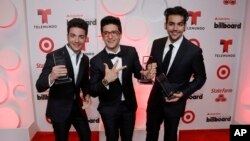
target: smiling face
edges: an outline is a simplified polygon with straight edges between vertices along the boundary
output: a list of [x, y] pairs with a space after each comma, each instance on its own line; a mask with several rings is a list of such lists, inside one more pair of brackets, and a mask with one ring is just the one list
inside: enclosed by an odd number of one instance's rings
[[69, 29], [69, 32], [67, 36], [68, 44], [68, 45], [74, 52], [78, 54], [81, 50], [85, 43], [86, 37], [87, 39], [86, 35], [86, 31], [81, 28], [75, 27], [73, 27]]
[[183, 34], [183, 33], [185, 30], [186, 26], [184, 21], [184, 17], [180, 15], [169, 15], [168, 18], [167, 22], [165, 23], [165, 27], [169, 36], [169, 38], [171, 42], [172, 43], [173, 43], [179, 39], [180, 39]]
[[121, 35], [120, 31], [119, 31], [117, 26], [113, 24], [108, 24], [102, 27], [102, 37], [104, 41], [106, 47], [111, 51], [116, 52], [118, 49], [121, 37]]

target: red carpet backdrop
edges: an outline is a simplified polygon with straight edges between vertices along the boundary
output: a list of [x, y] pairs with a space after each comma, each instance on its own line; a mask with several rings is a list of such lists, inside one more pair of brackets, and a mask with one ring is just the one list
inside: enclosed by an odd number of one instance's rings
[[[104, 48], [104, 44], [101, 38], [100, 29], [100, 19], [107, 15], [111, 15], [119, 17], [122, 21], [123, 33], [121, 43], [124, 44], [135, 46], [139, 54], [142, 64], [144, 64], [142, 58], [150, 53], [152, 42], [156, 38], [167, 36], [164, 26], [165, 19], [163, 13], [166, 8], [180, 5], [187, 9], [190, 15], [184, 35], [188, 39], [203, 49], [203, 52], [208, 79], [203, 88], [196, 92], [189, 98], [185, 114], [181, 121], [179, 130], [218, 129], [228, 129], [230, 124], [235, 123], [250, 124], [250, 118], [249, 102], [250, 82], [249, 74], [250, 70], [246, 63], [249, 58], [245, 53], [249, 52], [247, 48], [249, 44], [246, 39], [249, 34], [249, 29], [246, 25], [250, 18], [249, 11], [250, 5], [247, 0], [211, 0], [207, 1], [193, 0], [125, 0], [121, 1], [115, 0], [41, 0], [1, 0], [0, 3], [0, 80], [0, 141], [13, 140], [24, 141], [32, 138], [37, 131], [50, 132], [52, 129], [50, 122], [45, 116], [45, 110], [47, 102], [48, 92], [38, 93], [35, 87], [35, 83], [43, 67], [46, 54], [65, 45], [67, 41], [66, 34], [67, 21], [73, 18], [82, 18], [88, 22], [89, 26], [89, 30], [87, 42], [82, 50], [86, 54], [91, 58]], [[134, 80], [138, 105], [134, 140], [144, 140], [145, 136], [146, 108], [151, 85], [142, 85]], [[98, 104], [98, 99], [93, 99], [93, 104], [87, 110], [90, 125], [92, 131], [100, 132], [100, 136], [99, 141], [104, 140], [103, 126], [99, 114], [96, 109]], [[73, 127], [70, 131], [74, 131]]]

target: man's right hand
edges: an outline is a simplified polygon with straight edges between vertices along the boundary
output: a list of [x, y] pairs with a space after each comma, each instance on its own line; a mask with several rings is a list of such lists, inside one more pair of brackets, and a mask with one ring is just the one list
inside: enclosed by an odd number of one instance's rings
[[105, 78], [108, 82], [109, 83], [115, 81], [118, 77], [118, 75], [119, 71], [120, 71], [127, 67], [126, 65], [121, 67], [122, 68], [117, 68], [118, 61], [118, 59], [110, 70], [108, 66], [105, 62], [104, 64], [105, 68], [105, 75], [104, 80]]
[[66, 76], [68, 72], [67, 73], [67, 69], [65, 65], [57, 65], [53, 67], [52, 70], [51, 74], [50, 75], [50, 82], [52, 83], [57, 79], [60, 77]]

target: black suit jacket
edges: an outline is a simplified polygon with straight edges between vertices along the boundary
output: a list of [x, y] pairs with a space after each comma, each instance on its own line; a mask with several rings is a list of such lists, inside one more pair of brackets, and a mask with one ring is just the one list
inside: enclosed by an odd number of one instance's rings
[[[135, 48], [133, 47], [126, 46], [122, 45], [120, 45], [121, 49], [122, 59], [122, 66], [126, 65], [128, 67], [122, 70], [122, 86], [118, 78], [116, 81], [110, 83], [109, 85], [109, 89], [106, 88], [101, 82], [105, 75], [105, 70], [104, 63], [108, 64], [109, 68], [113, 68], [113, 65], [105, 49], [104, 49], [94, 57], [90, 60], [90, 83], [91, 95], [94, 97], [99, 97], [99, 104], [98, 108], [99, 112], [107, 112], [116, 111], [117, 106], [116, 106], [121, 100], [121, 92], [123, 92], [125, 99], [125, 101], [131, 111], [136, 111], [137, 107], [136, 97], [132, 80], [133, 76], [133, 73], [136, 78], [140, 78], [141, 77], [140, 72], [142, 68], [140, 64], [139, 58]], [[103, 109], [106, 109], [109, 108], [109, 111]]]
[[[184, 96], [178, 102], [172, 103], [166, 103], [163, 98], [163, 94], [161, 93], [161, 89], [158, 83], [155, 83], [152, 89], [149, 97], [147, 111], [153, 110], [162, 107], [168, 116], [182, 116], [184, 112], [187, 98], [192, 94], [203, 86], [206, 80], [206, 76], [205, 67], [203, 60], [202, 50], [198, 47], [189, 41], [184, 37], [179, 49], [175, 57], [172, 65], [167, 75], [167, 79], [171, 82], [181, 86], [177, 89], [183, 92]], [[157, 72], [156, 76], [163, 73], [162, 66], [162, 61], [164, 49], [165, 45], [167, 41], [167, 37], [163, 37], [165, 38], [156, 39], [153, 44], [151, 51], [151, 55], [157, 63]], [[190, 81], [190, 79], [192, 76], [194, 80]]]
[[[48, 100], [46, 112], [46, 116], [50, 118], [55, 121], [64, 121], [70, 114], [74, 100], [78, 100], [77, 101], [80, 108], [82, 105], [82, 101], [80, 97], [80, 87], [82, 91], [84, 96], [89, 93], [89, 58], [85, 55], [83, 54], [80, 65], [76, 83], [75, 82], [74, 77], [74, 73], [70, 57], [68, 52], [66, 48], [66, 46], [63, 47], [48, 54], [47, 54], [45, 63], [41, 73], [36, 83], [36, 87], [38, 92], [42, 92], [50, 88], [49, 93], [48, 98]], [[60, 52], [65, 54], [66, 67], [68, 71], [68, 76], [72, 78], [72, 83], [60, 84], [55, 85], [54, 83], [51, 87], [50, 87], [48, 78], [52, 70], [52, 67], [55, 66], [53, 58], [53, 53], [56, 52]]]

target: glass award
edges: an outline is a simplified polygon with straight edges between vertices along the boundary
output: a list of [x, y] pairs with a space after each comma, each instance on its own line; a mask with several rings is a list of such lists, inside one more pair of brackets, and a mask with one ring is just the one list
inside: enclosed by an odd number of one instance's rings
[[[143, 70], [145, 71], [146, 70], [151, 71], [152, 69], [156, 69], [157, 66], [155, 62], [153, 61], [153, 57], [151, 56], [143, 56], [142, 62], [143, 66]], [[141, 84], [152, 84], [155, 82], [151, 79], [149, 79], [145, 76], [141, 74], [141, 79], [140, 79], [137, 81]]]
[[173, 98], [173, 95], [175, 91], [176, 93], [175, 87], [172, 86], [169, 82], [165, 74], [163, 73], [157, 76], [156, 77], [157, 82], [159, 83], [162, 89], [163, 96], [169, 98], [169, 99]]
[[[66, 66], [65, 58], [64, 56], [64, 52], [56, 52], [54, 53], [53, 54], [54, 64], [57, 65], [64, 65]], [[55, 84], [61, 84], [70, 83], [72, 82], [72, 78], [70, 78], [67, 74], [66, 76], [62, 76], [58, 78], [55, 82]]]

